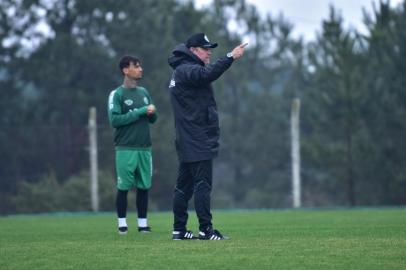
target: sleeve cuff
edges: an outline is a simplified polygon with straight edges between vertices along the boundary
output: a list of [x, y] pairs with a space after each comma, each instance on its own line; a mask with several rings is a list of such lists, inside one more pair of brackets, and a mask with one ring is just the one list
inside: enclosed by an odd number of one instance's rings
[[147, 107], [145, 107], [147, 106], [143, 107], [137, 110], [137, 112], [139, 115], [143, 115], [147, 114]]

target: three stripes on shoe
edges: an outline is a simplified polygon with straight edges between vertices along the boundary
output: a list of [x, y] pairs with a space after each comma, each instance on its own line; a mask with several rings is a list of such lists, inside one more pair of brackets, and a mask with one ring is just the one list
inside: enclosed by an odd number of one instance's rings
[[[186, 231], [183, 236], [184, 237], [180, 237], [182, 238], [193, 239], [193, 233], [189, 231]], [[173, 235], [178, 235], [182, 233], [178, 231], [173, 231]]]
[[[205, 239], [209, 240], [222, 240], [223, 238], [215, 234], [213, 234], [208, 238]], [[207, 235], [203, 232], [199, 232], [199, 235], [205, 238], [206, 236]]]

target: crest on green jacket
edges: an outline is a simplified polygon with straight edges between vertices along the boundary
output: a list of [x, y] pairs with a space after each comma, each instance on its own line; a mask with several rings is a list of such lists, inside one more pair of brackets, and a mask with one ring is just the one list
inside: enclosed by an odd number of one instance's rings
[[127, 106], [131, 106], [133, 103], [134, 102], [130, 99], [125, 100], [124, 102]]

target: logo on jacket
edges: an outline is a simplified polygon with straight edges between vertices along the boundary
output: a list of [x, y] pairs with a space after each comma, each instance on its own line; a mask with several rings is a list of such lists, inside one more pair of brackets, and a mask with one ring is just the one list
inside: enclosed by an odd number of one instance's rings
[[130, 99], [125, 100], [124, 102], [127, 106], [131, 106], [133, 103], [134, 102]]
[[176, 85], [175, 80], [173, 79], [171, 79], [169, 86], [169, 88], [175, 87]]

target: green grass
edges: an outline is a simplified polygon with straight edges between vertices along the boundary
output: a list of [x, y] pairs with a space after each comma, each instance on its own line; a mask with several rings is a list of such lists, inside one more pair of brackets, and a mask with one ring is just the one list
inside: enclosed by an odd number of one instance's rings
[[[96, 214], [77, 214], [14, 216], [0, 218], [0, 269], [110, 269], [242, 269], [246, 270], [271, 269], [385, 269], [406, 269], [406, 208], [391, 209], [323, 210], [250, 211], [214, 211], [214, 223], [225, 234], [232, 238], [227, 241], [170, 241], [172, 218], [171, 213], [149, 213], [149, 222], [154, 232], [150, 234], [141, 234], [136, 231], [136, 213], [129, 213], [128, 218], [130, 229], [126, 236], [118, 236], [116, 229], [116, 219], [114, 213]], [[195, 216], [191, 211], [189, 228], [196, 232], [197, 224]]]

